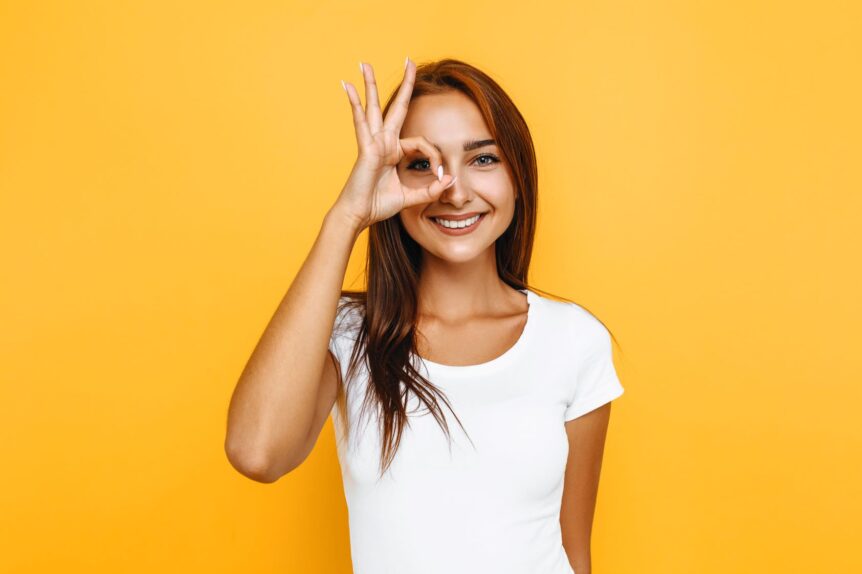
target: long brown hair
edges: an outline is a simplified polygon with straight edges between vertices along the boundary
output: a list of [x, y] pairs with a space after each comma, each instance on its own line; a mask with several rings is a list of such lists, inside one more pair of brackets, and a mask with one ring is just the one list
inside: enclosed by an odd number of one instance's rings
[[[363, 318], [349, 362], [346, 384], [350, 383], [361, 359], [365, 360], [369, 380], [361, 411], [375, 404], [382, 439], [380, 475], [391, 465], [407, 420], [406, 399], [411, 392], [427, 407], [451, 441], [448, 425], [439, 406], [438, 398], [444, 402], [463, 429], [460, 421], [443, 393], [420, 373], [410, 359], [416, 350], [417, 285], [422, 261], [422, 248], [409, 236], [397, 215], [370, 225], [366, 263], [367, 291], [343, 290], [341, 295], [348, 297], [344, 304], [358, 310]], [[493, 79], [477, 68], [460, 60], [448, 58], [418, 65], [411, 98], [456, 90], [466, 95], [476, 104], [497, 144], [516, 191], [513, 221], [495, 243], [496, 263], [499, 277], [513, 288], [534, 290], [527, 282], [537, 219], [537, 164], [531, 135], [525, 120], [511, 99]], [[345, 388], [339, 383], [338, 406], [343, 421], [347, 420]], [[392, 92], [382, 112], [385, 118], [398, 90], [397, 86]], [[345, 421], [344, 432], [348, 432], [349, 426]]]

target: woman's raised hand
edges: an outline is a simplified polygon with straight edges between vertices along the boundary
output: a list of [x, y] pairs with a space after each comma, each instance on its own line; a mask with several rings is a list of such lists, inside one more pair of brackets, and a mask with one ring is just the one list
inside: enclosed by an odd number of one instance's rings
[[[407, 58], [404, 78], [384, 120], [381, 114], [373, 68], [367, 63], [362, 64], [367, 108], [363, 110], [358, 93], [352, 84], [343, 82], [351, 105], [358, 147], [358, 156], [349, 178], [337, 200], [336, 204], [363, 229], [373, 223], [388, 218], [413, 205], [435, 201], [445, 189], [455, 182], [453, 176], [443, 173], [442, 159], [438, 150], [424, 137], [399, 138], [412, 93], [415, 76], [415, 64]], [[398, 177], [397, 166], [407, 153], [418, 152], [431, 163], [432, 172], [438, 176], [428, 186], [415, 188], [404, 185]]]

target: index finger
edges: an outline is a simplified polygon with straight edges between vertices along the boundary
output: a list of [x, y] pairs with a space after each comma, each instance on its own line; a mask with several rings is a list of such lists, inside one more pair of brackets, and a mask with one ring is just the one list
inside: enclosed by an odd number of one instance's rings
[[400, 133], [400, 129], [405, 119], [412, 91], [415, 78], [415, 65], [408, 57], [403, 80], [395, 99], [392, 103], [386, 117], [383, 122], [383, 129], [394, 131], [396, 134]]

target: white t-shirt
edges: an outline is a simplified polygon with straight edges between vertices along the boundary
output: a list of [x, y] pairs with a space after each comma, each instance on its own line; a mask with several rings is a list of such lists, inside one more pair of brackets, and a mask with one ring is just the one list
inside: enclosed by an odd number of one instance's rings
[[[564, 423], [619, 397], [624, 392], [613, 365], [609, 333], [602, 324], [578, 304], [555, 301], [525, 289], [529, 305], [527, 322], [518, 341], [503, 354], [488, 362], [467, 366], [443, 365], [413, 356], [423, 375], [442, 390], [469, 435], [469, 440], [443, 402], [438, 400], [452, 436], [452, 446], [428, 409], [411, 394], [406, 407], [410, 417], [391, 467], [378, 481], [381, 442], [377, 421], [369, 424], [377, 406], [367, 409], [363, 421], [357, 420], [367, 383], [367, 369], [361, 364], [347, 395], [350, 423], [350, 442], [344, 443], [337, 404], [331, 409], [348, 513], [353, 574], [574, 574], [563, 547], [559, 520], [568, 447]], [[337, 316], [330, 345], [345, 376], [360, 319], [358, 311]]]

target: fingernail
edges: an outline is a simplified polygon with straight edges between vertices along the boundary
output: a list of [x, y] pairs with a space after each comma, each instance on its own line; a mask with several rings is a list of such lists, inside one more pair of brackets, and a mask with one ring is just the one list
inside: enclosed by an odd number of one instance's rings
[[360, 61], [359, 64], [360, 71], [364, 76], [364, 69], [362, 61]]
[[405, 64], [404, 66], [406, 70], [409, 60], [409, 56], [407, 56], [405, 60]]
[[455, 176], [450, 182], [450, 183], [446, 185], [443, 189], [447, 189], [452, 186], [457, 178], [457, 176]]
[[341, 83], [341, 84], [345, 92], [347, 91], [346, 88], [346, 86], [344, 81], [342, 78]]
[[442, 180], [443, 174], [443, 166], [441, 165], [439, 165], [437, 170], [438, 180]]

